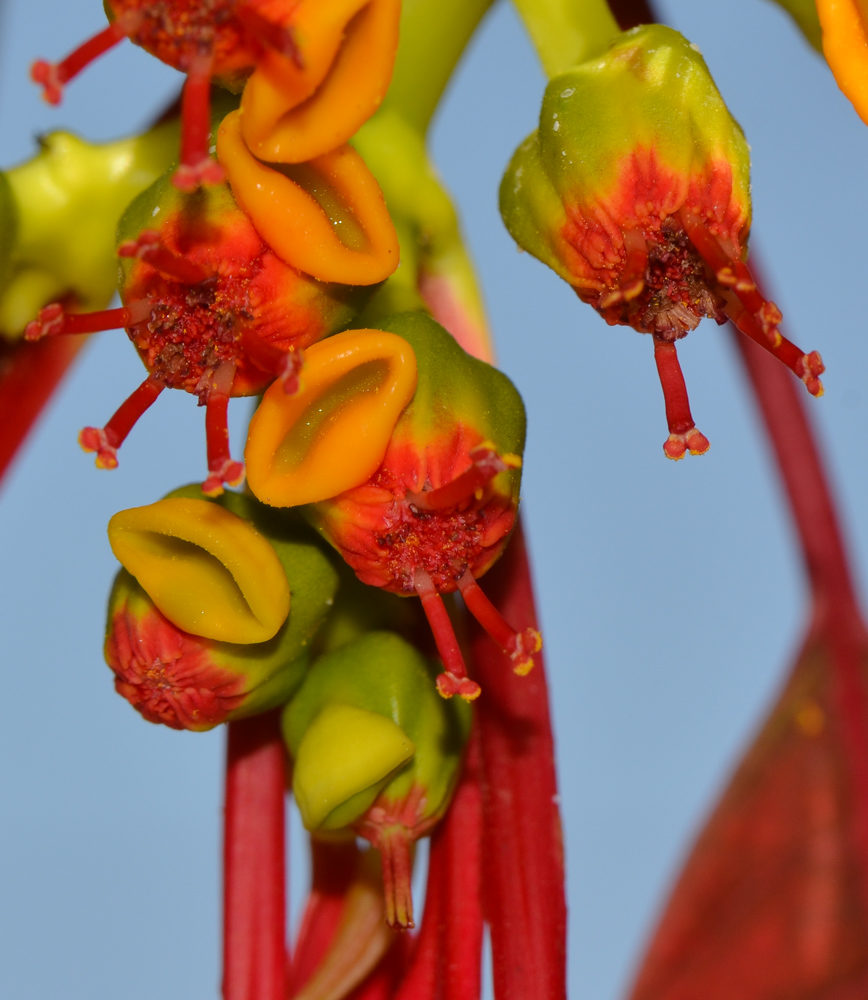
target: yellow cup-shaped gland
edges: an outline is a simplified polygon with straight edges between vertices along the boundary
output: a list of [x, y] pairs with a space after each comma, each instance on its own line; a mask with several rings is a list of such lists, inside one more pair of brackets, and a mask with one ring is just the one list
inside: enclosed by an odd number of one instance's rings
[[302, 65], [272, 50], [267, 50], [245, 88], [241, 103], [241, 130], [245, 143], [260, 159], [283, 163], [299, 163], [321, 155], [346, 142], [379, 106], [389, 85], [398, 44], [401, 0], [303, 0], [293, 18], [293, 29], [300, 48]]
[[293, 506], [325, 500], [366, 482], [382, 463], [398, 418], [415, 393], [417, 378], [416, 353], [402, 337], [378, 330], [354, 330], [338, 334], [305, 350], [301, 391], [288, 396], [279, 382], [274, 382], [264, 396], [250, 424], [245, 456], [248, 486], [259, 500], [273, 506]]
[[822, 30], [823, 52], [840, 88], [849, 99], [864, 122], [868, 123], [868, 6], [864, 0], [817, 0], [817, 10]]
[[109, 541], [116, 557], [136, 579], [162, 614], [179, 628], [196, 636], [233, 643], [261, 643], [273, 637], [287, 618], [291, 599], [286, 574], [272, 545], [246, 521], [218, 505], [205, 500], [170, 498], [142, 507], [121, 511], [111, 518], [108, 528]]
[[217, 155], [228, 176], [234, 196], [270, 248], [287, 263], [321, 281], [352, 285], [371, 285], [384, 280], [396, 270], [400, 258], [397, 237], [380, 188], [360, 156], [351, 146], [344, 145], [307, 163], [277, 169], [258, 160], [246, 146], [240, 132], [238, 112], [233, 112], [224, 119], [218, 132]]
[[335, 830], [347, 825], [364, 813], [393, 773], [413, 756], [416, 747], [402, 729], [390, 719], [375, 712], [344, 704], [333, 703], [326, 706], [313, 720], [300, 743], [293, 770], [293, 791], [307, 830]]

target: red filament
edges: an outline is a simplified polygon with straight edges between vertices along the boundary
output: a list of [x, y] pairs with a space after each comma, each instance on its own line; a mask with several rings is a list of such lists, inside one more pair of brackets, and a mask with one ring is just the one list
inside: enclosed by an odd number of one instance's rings
[[475, 699], [481, 692], [479, 685], [468, 677], [466, 666], [450, 619], [441, 595], [436, 590], [429, 574], [422, 567], [417, 567], [414, 576], [415, 589], [421, 599], [424, 612], [431, 628], [437, 649], [446, 671], [437, 678], [437, 685], [439, 693], [447, 698], [457, 694], [469, 701]]
[[141, 416], [155, 401], [163, 389], [162, 385], [149, 376], [128, 398], [118, 409], [103, 428], [87, 427], [79, 433], [79, 443], [85, 451], [97, 453], [96, 461], [97, 467], [109, 469], [117, 467], [117, 449], [124, 441], [135, 424]]
[[676, 344], [654, 334], [653, 339], [656, 364], [664, 397], [667, 421], [670, 435], [664, 446], [665, 456], [676, 460], [682, 458], [688, 450], [693, 454], [701, 454], [708, 450], [709, 444], [707, 439], [696, 429], [690, 410], [686, 386], [677, 355]]
[[120, 21], [116, 20], [99, 33], [84, 42], [59, 63], [51, 64], [44, 60], [38, 60], [33, 63], [30, 71], [31, 79], [43, 87], [43, 97], [49, 104], [56, 105], [61, 102], [64, 85], [78, 74], [93, 61], [120, 42], [127, 35]]
[[520, 675], [526, 675], [534, 666], [533, 654], [541, 649], [542, 643], [540, 634], [535, 628], [526, 628], [521, 633], [512, 628], [484, 593], [468, 569], [458, 583], [461, 594], [469, 611], [490, 637], [512, 661], [514, 672]]
[[208, 145], [210, 133], [210, 86], [212, 73], [213, 57], [209, 54], [196, 58], [189, 71], [182, 96], [180, 164], [172, 179], [174, 186], [183, 191], [194, 191], [202, 184], [221, 184], [225, 178], [223, 168], [210, 156]]

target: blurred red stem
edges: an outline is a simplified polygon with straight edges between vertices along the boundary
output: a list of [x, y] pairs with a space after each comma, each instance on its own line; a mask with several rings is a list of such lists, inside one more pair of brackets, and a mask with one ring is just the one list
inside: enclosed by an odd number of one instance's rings
[[228, 724], [225, 816], [224, 821], [224, 887], [223, 1000], [284, 1000], [286, 956], [285, 912], [285, 854], [284, 799], [285, 792], [284, 751], [279, 726], [279, 713], [273, 712]]
[[[483, 905], [491, 930], [494, 988], [498, 1000], [559, 1000], [566, 997], [566, 911], [562, 838], [554, 761], [554, 752], [543, 658], [537, 655], [535, 669], [525, 678], [513, 673], [509, 659], [477, 625], [473, 627], [471, 644], [476, 674], [484, 692], [478, 703], [481, 749], [483, 818]], [[488, 595], [506, 620], [537, 627], [527, 554], [520, 525], [503, 557], [485, 578]]]
[[57, 338], [50, 338], [34, 343], [20, 341], [10, 345], [0, 344], [0, 480], [2, 480], [18, 450], [87, 338], [83, 335]]

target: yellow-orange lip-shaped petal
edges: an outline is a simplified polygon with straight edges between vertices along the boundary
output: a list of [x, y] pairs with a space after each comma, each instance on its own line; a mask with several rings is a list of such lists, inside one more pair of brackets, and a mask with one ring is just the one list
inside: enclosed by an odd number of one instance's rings
[[109, 541], [116, 557], [137, 580], [163, 615], [179, 628], [194, 635], [225, 642], [249, 644], [266, 641], [275, 635], [289, 614], [290, 592], [286, 574], [272, 545], [246, 521], [217, 504], [201, 499], [167, 498], [150, 505], [121, 511], [111, 518], [108, 528]]
[[306, 350], [301, 391], [289, 397], [276, 382], [265, 394], [251, 422], [245, 454], [248, 486], [258, 499], [273, 506], [292, 506], [321, 501], [366, 482], [381, 464], [399, 416], [414, 394], [417, 380], [416, 356], [409, 344], [398, 335], [376, 330], [353, 330], [332, 337]]
[[822, 30], [824, 54], [840, 88], [852, 103], [862, 120], [868, 124], [868, 7], [865, 0], [817, 0], [817, 10]]
[[371, 285], [386, 279], [397, 267], [400, 258], [397, 237], [380, 188], [360, 156], [347, 144], [297, 167], [274, 168], [258, 160], [245, 145], [240, 132], [238, 112], [233, 112], [224, 119], [217, 134], [217, 156], [225, 168], [234, 196], [266, 243], [283, 261], [321, 281], [352, 285]]
[[293, 15], [293, 29], [301, 49], [301, 65], [274, 50], [267, 50], [246, 86], [242, 97], [240, 124], [245, 143], [258, 158], [274, 162], [299, 163], [321, 155], [346, 142], [375, 111], [388, 89], [397, 50], [401, 0], [304, 0]]

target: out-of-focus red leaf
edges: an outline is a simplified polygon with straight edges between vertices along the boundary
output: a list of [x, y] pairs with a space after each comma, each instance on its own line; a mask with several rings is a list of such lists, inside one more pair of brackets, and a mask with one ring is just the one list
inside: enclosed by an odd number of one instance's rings
[[46, 339], [32, 343], [21, 341], [11, 344], [0, 343], [0, 481], [5, 474], [23, 441], [86, 340], [87, 336], [68, 336]]

